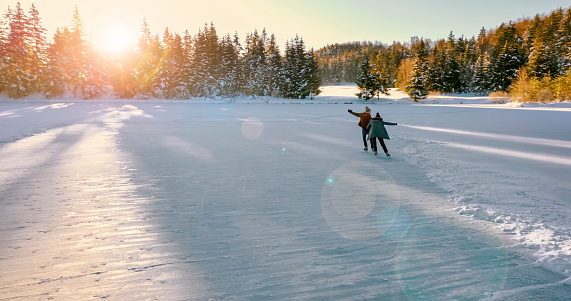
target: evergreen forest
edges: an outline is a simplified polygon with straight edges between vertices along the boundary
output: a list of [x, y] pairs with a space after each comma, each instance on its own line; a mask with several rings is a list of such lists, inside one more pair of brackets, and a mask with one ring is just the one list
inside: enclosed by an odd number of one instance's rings
[[318, 50], [307, 50], [303, 39], [298, 36], [287, 41], [283, 53], [278, 47], [275, 36], [263, 30], [247, 34], [243, 43], [237, 33], [220, 36], [213, 24], [206, 24], [193, 35], [188, 30], [181, 34], [170, 32], [167, 27], [162, 34], [152, 34], [146, 20], [142, 20], [138, 45], [122, 55], [112, 55], [96, 51], [85, 36], [81, 16], [76, 6], [70, 26], [57, 29], [52, 39], [48, 39], [38, 11], [33, 4], [27, 11], [18, 3], [13, 8], [9, 7], [0, 20], [0, 92], [15, 99], [41, 93], [47, 98], [60, 98], [66, 95], [87, 99], [103, 97], [124, 98], [155, 98], [176, 99], [247, 96], [270, 96], [293, 99], [307, 99], [319, 94], [320, 84], [357, 83], [360, 89], [359, 98], [369, 99], [390, 93], [389, 88], [399, 88], [416, 100], [424, 99], [430, 93], [473, 93], [477, 95], [510, 95], [517, 101], [571, 101], [571, 9], [557, 9], [547, 14], [505, 23], [494, 29], [481, 28], [477, 37], [456, 37], [452, 31], [448, 37], [434, 41], [413, 36], [408, 42], [394, 42], [390, 45], [380, 42], [356, 42], [328, 45]]
[[67, 94], [86, 99], [101, 97], [187, 99], [193, 97], [271, 96], [296, 99], [304, 99], [319, 94], [320, 79], [313, 50], [306, 51], [303, 39], [297, 36], [287, 42], [284, 53], [280, 52], [275, 37], [264, 30], [260, 33], [256, 30], [246, 36], [245, 45], [241, 45], [238, 34], [219, 36], [213, 24], [206, 24], [193, 36], [186, 30], [184, 34], [172, 33], [166, 28], [162, 35], [151, 33], [147, 21], [143, 20], [138, 45], [122, 55], [108, 55], [95, 51], [86, 39], [79, 11], [75, 9], [70, 27], [58, 28], [51, 42], [46, 39], [46, 29], [42, 27], [40, 15], [33, 3], [27, 13], [18, 3], [13, 9], [9, 7], [0, 24], [0, 93], [5, 93], [11, 98], [20, 98], [39, 93], [49, 98], [59, 98]]
[[482, 28], [477, 37], [456, 37], [451, 31], [448, 37], [435, 41], [414, 37], [408, 43], [394, 42], [390, 45], [379, 42], [357, 42], [329, 45], [315, 52], [323, 82], [329, 84], [344, 82], [356, 82], [361, 91], [357, 96], [368, 99], [388, 93], [388, 87], [395, 87], [407, 92], [411, 98], [418, 100], [426, 97], [429, 92], [442, 93], [473, 93], [477, 95], [502, 94], [510, 93], [514, 100], [525, 101], [536, 101], [571, 100], [571, 16], [571, 8], [565, 10], [560, 8], [549, 13], [502, 24], [497, 28], [489, 30]]

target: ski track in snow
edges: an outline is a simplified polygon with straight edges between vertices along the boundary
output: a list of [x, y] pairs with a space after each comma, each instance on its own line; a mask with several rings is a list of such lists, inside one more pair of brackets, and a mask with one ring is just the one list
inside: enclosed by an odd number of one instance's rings
[[[292, 300], [323, 299], [346, 300], [566, 300], [571, 293], [570, 191], [566, 183], [569, 170], [569, 112], [456, 106], [400, 105], [396, 92], [391, 100], [366, 104], [398, 127], [387, 127], [392, 139], [387, 143], [392, 159], [363, 152], [357, 119], [347, 113], [348, 107], [358, 112], [365, 105], [329, 89], [316, 104], [239, 104], [216, 101], [204, 104], [156, 103], [0, 103], [0, 273], [0, 300], [265, 300], [269, 299]], [[351, 94], [351, 87], [339, 86], [345, 93]]]

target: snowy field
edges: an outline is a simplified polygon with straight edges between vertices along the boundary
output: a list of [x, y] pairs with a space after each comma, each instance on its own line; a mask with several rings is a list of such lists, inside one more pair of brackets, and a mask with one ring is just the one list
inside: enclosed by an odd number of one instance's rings
[[[254, 98], [178, 101], [157, 100], [135, 101], [102, 100], [53, 102], [31, 98], [23, 101], [0, 100], [0, 300], [479, 300], [570, 300], [571, 294], [571, 107], [569, 103], [540, 105], [494, 104], [486, 97], [438, 96], [416, 105], [397, 90], [388, 98], [365, 103], [353, 96], [354, 85], [328, 87], [314, 100], [291, 101], [268, 98]], [[356, 117], [347, 113], [347, 108], [361, 113], [366, 105], [397, 126], [386, 126], [392, 140], [386, 142], [392, 158], [364, 152]]]

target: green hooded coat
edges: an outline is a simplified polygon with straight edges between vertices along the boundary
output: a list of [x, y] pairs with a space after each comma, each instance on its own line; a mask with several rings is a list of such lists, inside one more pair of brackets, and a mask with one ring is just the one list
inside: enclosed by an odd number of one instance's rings
[[369, 130], [369, 139], [376, 138], [380, 138], [390, 140], [388, 133], [384, 125], [397, 125], [397, 123], [385, 122], [382, 118], [378, 118], [374, 118], [373, 117], [367, 127]]

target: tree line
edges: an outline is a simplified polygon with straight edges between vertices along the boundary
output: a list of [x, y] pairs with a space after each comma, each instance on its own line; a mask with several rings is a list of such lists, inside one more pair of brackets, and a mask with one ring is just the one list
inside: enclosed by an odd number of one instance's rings
[[319, 87], [321, 83], [313, 50], [306, 50], [304, 40], [298, 36], [286, 42], [284, 54], [280, 52], [274, 35], [268, 35], [265, 29], [261, 32], [255, 31], [247, 35], [243, 47], [237, 34], [219, 36], [213, 24], [205, 24], [196, 35], [191, 35], [187, 29], [184, 34], [172, 33], [167, 27], [162, 35], [151, 33], [147, 22], [143, 19], [139, 43], [122, 55], [110, 55], [96, 51], [86, 40], [79, 10], [75, 9], [70, 27], [58, 28], [50, 42], [46, 38], [46, 29], [42, 27], [38, 11], [33, 3], [27, 14], [18, 2], [14, 9], [9, 8], [0, 22], [0, 92], [6, 92], [10, 98], [19, 98], [38, 93], [44, 94], [47, 98], [57, 98], [69, 93], [87, 99], [100, 97], [185, 99], [194, 97], [272, 96], [296, 99], [304, 99], [320, 93]]
[[405, 43], [395, 42], [389, 45], [378, 42], [358, 42], [330, 45], [316, 51], [323, 81], [327, 83], [356, 82], [361, 90], [358, 96], [367, 99], [387, 93], [389, 87], [396, 87], [407, 92], [411, 98], [416, 100], [424, 98], [429, 91], [444, 93], [465, 93], [470, 92], [480, 95], [487, 95], [491, 92], [511, 93], [516, 100], [571, 100], [571, 8], [556, 10], [543, 16], [537, 15], [533, 18], [524, 18], [514, 22], [505, 23], [492, 30], [481, 29], [477, 37], [467, 38], [463, 36], [456, 38], [452, 32], [447, 38], [435, 41], [413, 37], [410, 42]]

